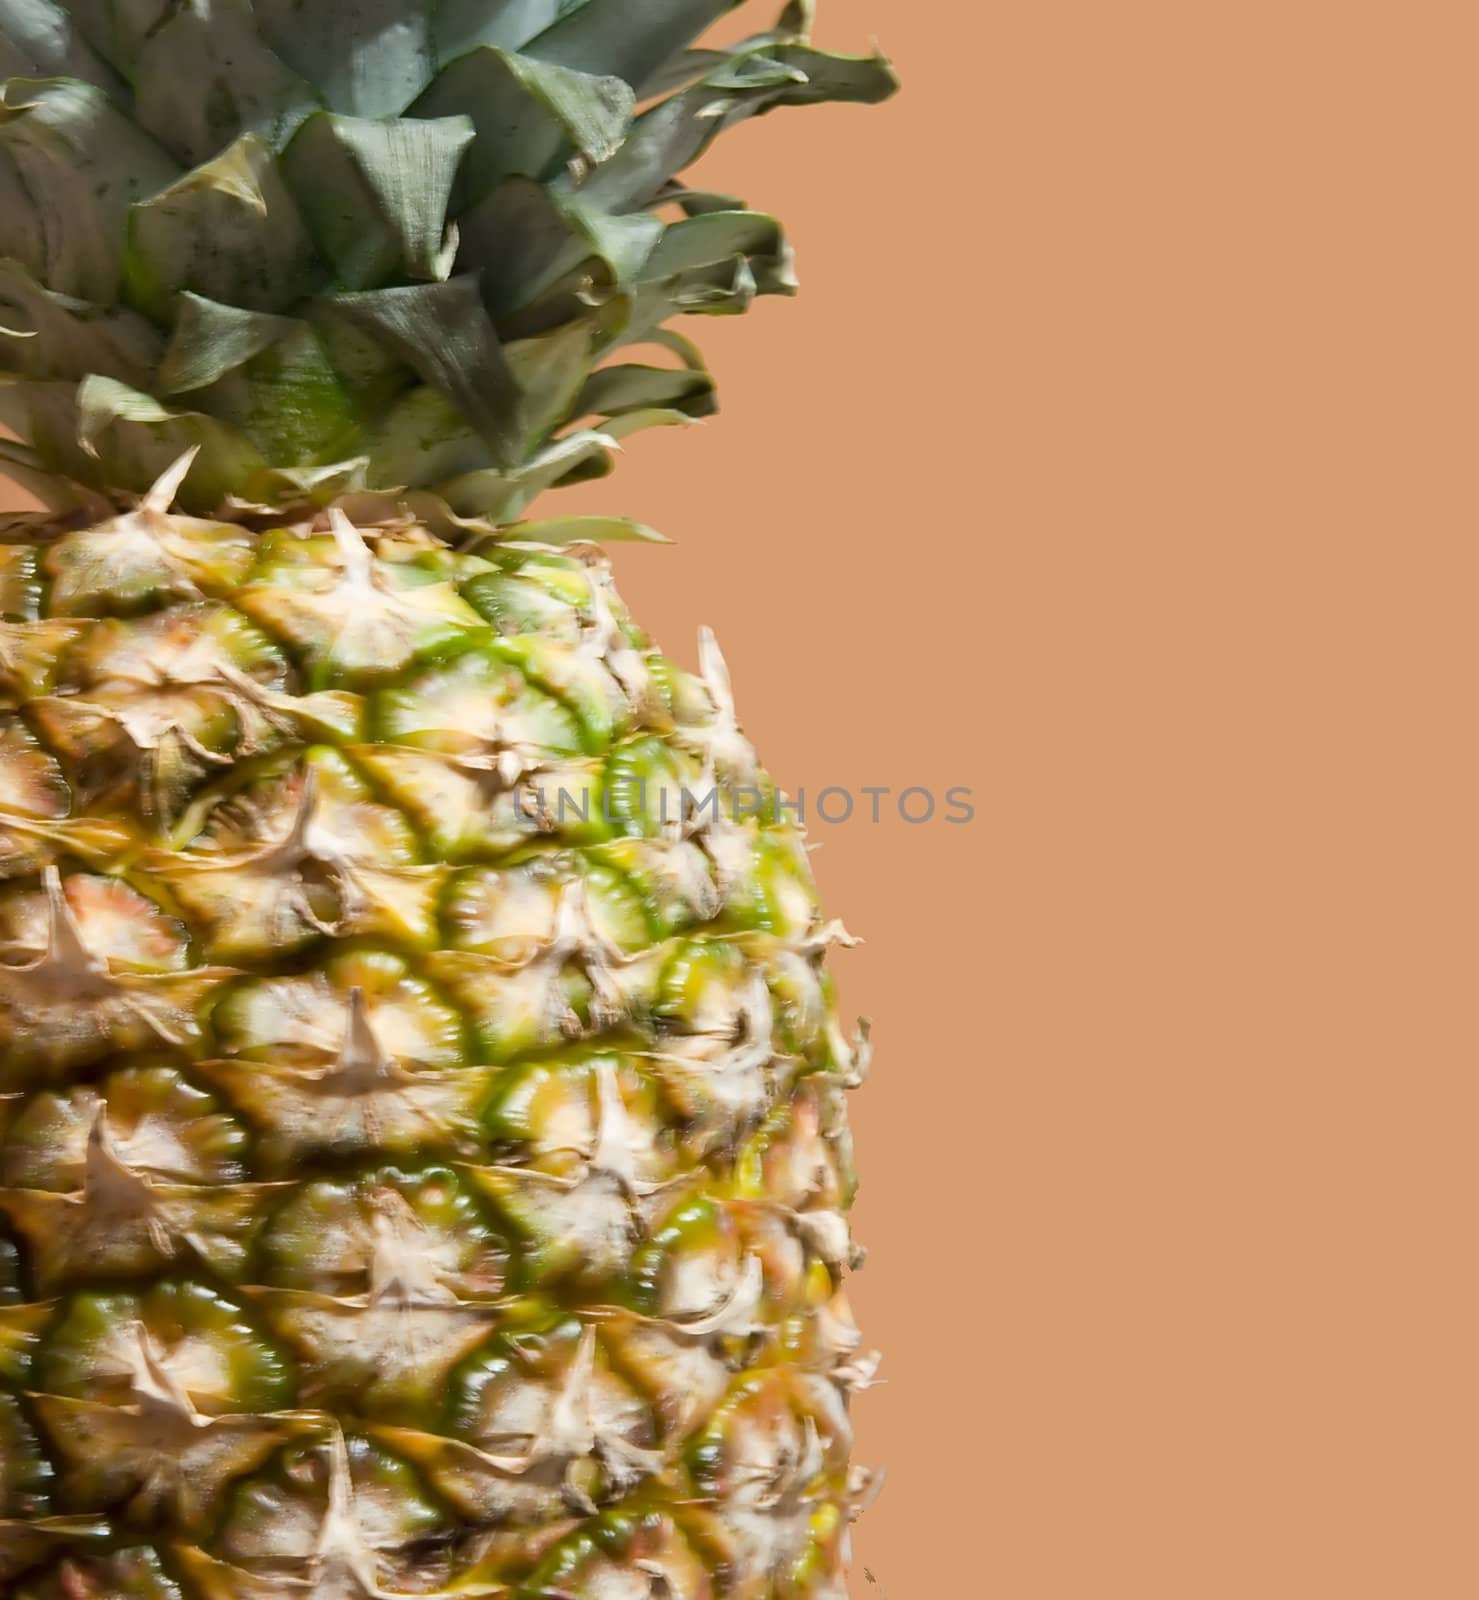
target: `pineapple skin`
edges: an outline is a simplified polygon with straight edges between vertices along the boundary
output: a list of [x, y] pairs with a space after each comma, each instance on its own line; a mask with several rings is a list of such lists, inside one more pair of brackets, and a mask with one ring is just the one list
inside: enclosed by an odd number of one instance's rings
[[356, 529], [338, 510], [260, 530], [174, 513], [169, 486], [102, 524], [20, 521], [0, 545], [0, 1191], [0, 1589], [19, 1600], [349, 1600], [438, 1593], [578, 1600], [844, 1600], [849, 1525], [870, 1485], [851, 1461], [850, 1396], [872, 1376], [844, 1291], [854, 1179], [843, 1098], [866, 1071], [867, 1044], [838, 1025], [823, 958], [846, 933], [820, 919], [803, 839], [737, 727], [722, 657], [705, 635], [700, 678], [662, 658], [629, 622], [595, 547], [449, 546], [409, 519]]

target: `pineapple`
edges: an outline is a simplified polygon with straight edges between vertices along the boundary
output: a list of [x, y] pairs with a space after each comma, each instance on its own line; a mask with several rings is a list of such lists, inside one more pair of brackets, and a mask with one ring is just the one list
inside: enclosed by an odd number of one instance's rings
[[849, 1398], [874, 1372], [846, 1303], [852, 1170], [842, 1096], [864, 1076], [868, 1042], [839, 1025], [823, 960], [846, 933], [819, 917], [802, 836], [739, 728], [721, 653], [704, 633], [697, 676], [659, 655], [621, 607], [602, 545], [653, 534], [625, 519], [526, 515], [541, 490], [603, 474], [625, 435], [711, 411], [713, 382], [675, 315], [732, 313], [795, 282], [775, 219], [675, 179], [728, 125], [782, 105], [888, 96], [888, 64], [816, 49], [803, 2], [767, 30], [717, 50], [693, 43], [731, 0], [0, 0], [0, 457], [48, 509], [0, 529], [0, 1587], [16, 1600], [378, 1600], [428, 1594], [539, 1600], [839, 1600], [850, 1524], [871, 1483], [850, 1461]]

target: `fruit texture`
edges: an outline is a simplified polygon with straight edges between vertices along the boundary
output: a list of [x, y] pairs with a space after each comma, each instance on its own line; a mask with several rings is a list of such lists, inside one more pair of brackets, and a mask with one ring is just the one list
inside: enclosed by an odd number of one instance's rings
[[454, 4], [0, 0], [0, 414], [18, 437], [0, 452], [50, 509], [5, 524], [0, 573], [0, 1586], [17, 1600], [341, 1600], [443, 1594], [534, 1600], [840, 1600], [849, 1526], [870, 1485], [850, 1456], [849, 1397], [874, 1371], [846, 1305], [852, 1163], [842, 1098], [866, 1071], [867, 1041], [838, 1024], [823, 958], [847, 934], [819, 914], [802, 836], [740, 732], [720, 651], [705, 633], [696, 676], [661, 656], [625, 614], [597, 541], [647, 533], [620, 519], [518, 519], [539, 490], [604, 471], [622, 435], [710, 410], [712, 382], [673, 314], [726, 312], [794, 284], [774, 219], [673, 178], [728, 123], [781, 104], [888, 94], [886, 64], [814, 49], [805, 7], [724, 51], [692, 46], [722, 0], [493, 0]]

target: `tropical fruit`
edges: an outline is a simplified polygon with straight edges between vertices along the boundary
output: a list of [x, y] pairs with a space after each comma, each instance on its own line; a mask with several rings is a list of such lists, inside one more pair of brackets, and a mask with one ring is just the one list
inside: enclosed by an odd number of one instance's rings
[[838, 1022], [823, 959], [847, 935], [819, 915], [802, 832], [742, 735], [719, 648], [702, 634], [697, 675], [659, 655], [624, 612], [601, 544], [650, 532], [623, 519], [525, 515], [539, 491], [606, 472], [623, 436], [711, 411], [713, 381], [674, 316], [734, 312], [795, 282], [775, 219], [676, 178], [726, 126], [782, 105], [888, 95], [887, 63], [816, 49], [807, 6], [722, 49], [695, 44], [726, 0], [0, 0], [0, 414], [4, 468], [48, 506], [5, 522], [0, 549], [0, 1589], [17, 1600], [343, 1600], [438, 1594], [541, 1600], [839, 1600], [850, 1525], [871, 1481], [851, 1460], [850, 1397], [874, 1372], [846, 1303], [853, 1169], [842, 1098], [866, 1071], [867, 1040]]

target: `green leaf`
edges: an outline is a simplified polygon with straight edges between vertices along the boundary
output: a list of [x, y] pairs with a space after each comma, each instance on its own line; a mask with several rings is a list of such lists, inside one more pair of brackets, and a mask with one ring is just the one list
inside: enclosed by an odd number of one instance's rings
[[428, 386], [418, 386], [400, 397], [383, 416], [376, 419], [364, 435], [364, 446], [371, 462], [370, 482], [373, 487], [420, 486], [490, 466], [487, 446], [445, 394]]
[[85, 380], [77, 392], [79, 442], [101, 462], [104, 483], [114, 487], [140, 490], [153, 482], [186, 451], [195, 446], [199, 451], [180, 491], [180, 503], [188, 509], [211, 510], [230, 494], [252, 499], [268, 468], [261, 456], [240, 434], [200, 412], [171, 410], [152, 397], [109, 379], [97, 377]]
[[225, 383], [201, 394], [201, 407], [236, 424], [276, 466], [314, 467], [364, 453], [360, 427], [365, 414], [361, 397], [345, 386], [309, 326], [299, 322], [226, 381], [240, 394], [222, 393]]
[[511, 177], [459, 219], [461, 242], [458, 266], [482, 269], [485, 298], [496, 320], [513, 316], [567, 274], [585, 267], [601, 285], [618, 290], [634, 282], [664, 231], [662, 221], [648, 215], [612, 216], [571, 197], [556, 197], [532, 180]]
[[502, 529], [500, 537], [510, 541], [551, 545], [565, 545], [577, 543], [640, 542], [664, 544], [672, 543], [671, 539], [646, 525], [628, 518], [593, 516], [572, 516], [545, 520], [513, 523]]
[[626, 334], [628, 342], [645, 337], [674, 313], [722, 314], [744, 312], [757, 294], [794, 294], [797, 288], [792, 253], [775, 219], [761, 213], [742, 211], [705, 211], [669, 227], [647, 263]]
[[173, 333], [158, 373], [157, 384], [161, 394], [172, 395], [204, 388], [240, 367], [301, 325], [293, 319], [220, 303], [188, 291], [178, 297]]
[[432, 0], [254, 0], [253, 8], [261, 36], [289, 66], [315, 87], [329, 109], [351, 116], [377, 118], [400, 115], [433, 78], [437, 66], [429, 21], [437, 8]]
[[[705, 81], [657, 104], [640, 118], [619, 152], [596, 169], [581, 190], [583, 201], [614, 211], [634, 209], [652, 203], [673, 176], [698, 158], [719, 134], [740, 121], [782, 105], [845, 101], [876, 103], [896, 92], [897, 78], [884, 58], [833, 55], [805, 46], [784, 46], [764, 55], [758, 62], [745, 56], [731, 57], [722, 75], [728, 87], [715, 87]], [[748, 78], [742, 69], [747, 60], [751, 66]]]
[[613, 417], [630, 412], [655, 409], [674, 409], [692, 417], [706, 416], [716, 411], [713, 377], [703, 369], [676, 369], [627, 364], [601, 368], [591, 374], [571, 411], [571, 417], [594, 415]]
[[96, 51], [126, 78], [131, 75], [142, 43], [159, 24], [168, 10], [172, 0], [67, 0], [66, 8], [79, 30]]
[[761, 213], [741, 210], [708, 212], [670, 225], [645, 265], [644, 277], [661, 278], [742, 256], [776, 257], [781, 253], [783, 242], [781, 227], [774, 217]]
[[644, 100], [677, 91], [702, 78], [717, 81], [709, 75], [722, 72], [731, 57], [756, 53], [778, 45], [808, 43], [814, 18], [813, 0], [796, 0], [785, 7], [774, 28], [734, 42], [721, 49], [696, 48], [684, 49], [657, 68], [638, 88], [639, 98]]
[[628, 0], [590, 0], [530, 42], [524, 52], [539, 59], [585, 71], [616, 73], [634, 87], [645, 83], [652, 74], [724, 12], [734, 8], [741, 0], [645, 0], [637, 7]]
[[75, 80], [10, 80], [0, 91], [0, 254], [18, 260], [34, 277], [56, 292], [99, 304], [117, 300], [125, 222], [130, 206], [174, 179], [178, 169], [97, 87]]
[[817, 8], [815, 0], [787, 0], [775, 28], [775, 33], [795, 35], [800, 42], [807, 42], [814, 28]]
[[249, 311], [185, 294], [178, 299], [179, 319], [157, 383], [164, 394], [193, 393], [197, 408], [237, 427], [275, 465], [315, 463], [341, 456], [358, 445], [359, 397], [340, 379], [310, 324], [296, 319]]
[[292, 139], [281, 159], [284, 175], [310, 223], [320, 248], [346, 288], [370, 288], [398, 275], [435, 281], [448, 277], [457, 241], [446, 217], [461, 157], [474, 136], [473, 123], [466, 117], [378, 122], [320, 113], [310, 118]]
[[175, 415], [156, 398], [112, 379], [95, 377], [79, 385], [77, 399], [79, 418], [78, 437], [84, 448], [94, 453], [97, 437], [112, 423], [119, 420], [149, 423], [160, 423], [172, 420]]
[[324, 275], [294, 202], [282, 182], [269, 147], [254, 133], [234, 141], [219, 157], [190, 172], [154, 198], [135, 207], [129, 220], [126, 271], [129, 300], [157, 320], [168, 321], [174, 294], [187, 289], [211, 299], [265, 312], [286, 309], [312, 290]]
[[324, 298], [309, 303], [302, 311], [342, 388], [355, 399], [361, 418], [373, 419], [384, 414], [397, 396], [417, 385], [416, 371], [386, 346], [383, 340], [333, 312], [333, 300]]
[[518, 457], [531, 453], [558, 426], [569, 418], [599, 352], [609, 341], [609, 334], [593, 317], [555, 329], [540, 336], [509, 343], [503, 350], [519, 390], [518, 417]]
[[598, 430], [578, 430], [551, 442], [524, 464], [511, 468], [476, 471], [437, 484], [435, 489], [457, 516], [484, 518], [500, 523], [518, 516], [544, 489], [602, 477], [610, 473], [620, 439], [650, 427], [691, 425], [693, 418], [669, 409], [650, 409], [627, 414], [606, 423]]
[[267, 480], [275, 492], [286, 489], [290, 500], [306, 498], [320, 505], [334, 503], [348, 493], [362, 492], [364, 485], [367, 457], [357, 457], [300, 468], [275, 467]]
[[780, 104], [858, 103], [875, 104], [890, 99], [899, 89], [899, 80], [890, 60], [879, 52], [864, 56], [826, 52], [808, 45], [798, 44], [778, 48], [770, 52], [781, 66], [798, 69], [798, 79], [781, 90]]
[[31, 495], [52, 511], [63, 512], [85, 507], [97, 516], [105, 515], [112, 507], [104, 506], [89, 507], [87, 491], [74, 479], [48, 469], [40, 454], [28, 444], [0, 437], [0, 475]]
[[0, 80], [12, 77], [40, 78], [69, 77], [92, 83], [116, 100], [123, 100], [123, 87], [117, 76], [86, 41], [67, 12], [49, 0], [0, 0]]
[[607, 270], [601, 281], [618, 290], [638, 281], [661, 237], [662, 224], [659, 219], [642, 214], [620, 215], [606, 213], [577, 199], [564, 201], [562, 209], [572, 228], [576, 247], [587, 246], [582, 259], [597, 261]]
[[600, 431], [609, 438], [617, 441], [651, 428], [666, 427], [686, 427], [694, 424], [695, 418], [683, 411], [670, 408], [657, 407], [626, 412], [612, 417], [602, 423]]
[[756, 275], [747, 257], [738, 256], [665, 279], [643, 281], [633, 298], [623, 343], [642, 343], [653, 338], [673, 315], [733, 315], [747, 312], [759, 290]]
[[413, 115], [429, 117], [464, 114], [472, 119], [478, 135], [467, 164], [463, 186], [468, 199], [478, 199], [510, 174], [537, 179], [575, 152], [594, 164], [612, 156], [631, 122], [635, 103], [632, 89], [619, 77], [591, 75], [491, 48], [480, 48], [462, 57], [447, 68], [412, 108]]
[[517, 50], [549, 28], [563, 16], [585, 4], [587, 0], [442, 0], [436, 11], [434, 22], [435, 42], [438, 61], [446, 63], [479, 46]]
[[644, 100], [670, 95], [688, 87], [695, 82], [720, 69], [728, 59], [730, 51], [715, 49], [686, 49], [658, 67], [640, 87], [640, 98]]
[[782, 88], [789, 85], [805, 85], [809, 80], [804, 71], [763, 50], [757, 50], [722, 62], [701, 80], [704, 86], [711, 89], [752, 90]]
[[150, 396], [108, 377], [93, 376], [81, 383], [22, 383], [0, 391], [0, 397], [15, 396], [19, 406], [5, 406], [6, 418], [14, 423], [18, 409], [23, 419], [15, 431], [23, 433], [44, 465], [79, 482], [118, 491], [143, 492], [189, 448], [199, 447], [181, 502], [190, 510], [212, 510], [226, 494], [238, 493], [250, 498], [267, 485], [266, 465], [246, 441], [214, 419], [197, 413], [172, 411]]
[[600, 476], [609, 471], [614, 440], [610, 432], [583, 430], [553, 442], [529, 461], [511, 469], [489, 469], [460, 475], [435, 486], [457, 516], [487, 517], [497, 523], [515, 517], [543, 490], [558, 482], [580, 476]]
[[392, 352], [451, 400], [483, 438], [497, 463], [510, 464], [518, 455], [520, 394], [483, 302], [475, 275], [462, 275], [440, 283], [390, 288], [332, 296], [324, 306], [382, 340]]
[[[74, 423], [76, 385], [70, 381], [50, 380], [33, 380], [6, 375], [0, 378], [0, 429], [9, 430], [37, 451], [46, 467], [54, 469], [58, 464], [48, 456], [44, 448], [45, 416], [51, 407], [52, 396], [69, 396], [73, 407]], [[75, 447], [75, 424], [68, 435]]]
[[182, 0], [159, 28], [145, 39], [140, 48], [133, 83], [137, 120], [188, 166], [203, 162], [244, 133], [254, 133], [278, 147], [320, 103], [312, 87], [288, 67], [259, 37], [247, 0]]
[[690, 217], [702, 215], [715, 211], [744, 211], [748, 209], [744, 201], [737, 197], [714, 191], [690, 189], [678, 182], [669, 182], [654, 199], [654, 204], [675, 203]]
[[[162, 340], [147, 320], [120, 306], [101, 306], [50, 291], [36, 281], [19, 262], [0, 260], [0, 329], [13, 331], [0, 332], [0, 363], [7, 371], [35, 378], [69, 378], [77, 381], [89, 373], [99, 373], [137, 384], [147, 383], [158, 361]], [[31, 333], [31, 337], [14, 337], [14, 331]]]

